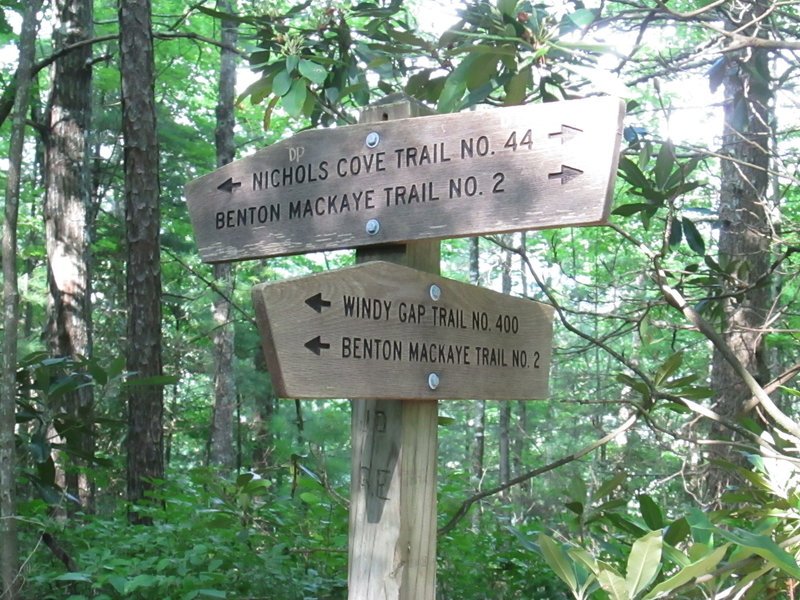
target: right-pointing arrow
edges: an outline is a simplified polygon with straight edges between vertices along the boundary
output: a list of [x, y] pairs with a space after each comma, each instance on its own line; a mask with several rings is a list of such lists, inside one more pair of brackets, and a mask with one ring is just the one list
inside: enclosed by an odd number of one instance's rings
[[553, 180], [560, 179], [562, 185], [583, 174], [582, 170], [570, 167], [566, 165], [562, 165], [560, 172], [548, 174], [548, 179]]
[[318, 336], [305, 343], [304, 346], [318, 356], [321, 355], [321, 350], [330, 348], [330, 344], [322, 342], [320, 336]]
[[579, 134], [583, 132], [581, 129], [562, 124], [559, 132], [548, 133], [550, 138], [554, 138], [559, 137], [561, 140], [562, 145]]

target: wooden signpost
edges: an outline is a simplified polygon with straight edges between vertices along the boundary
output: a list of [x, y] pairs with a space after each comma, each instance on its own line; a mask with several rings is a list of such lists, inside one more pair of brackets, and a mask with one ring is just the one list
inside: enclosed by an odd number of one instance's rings
[[293, 398], [478, 399], [542, 399], [546, 397], [552, 340], [553, 307], [384, 262], [371, 262], [358, 266], [287, 281], [257, 285], [252, 292], [272, 382], [279, 396]]
[[427, 239], [437, 239], [564, 226], [600, 224], [607, 218], [617, 163], [623, 103], [617, 99], [604, 97], [562, 102], [510, 107], [499, 109], [374, 122], [331, 129], [305, 131], [188, 183], [186, 194], [201, 258], [208, 263]]
[[405, 101], [366, 109], [359, 125], [303, 132], [187, 184], [186, 196], [201, 258], [210, 263], [342, 248], [357, 248], [357, 267], [294, 280], [255, 286], [253, 297], [270, 372], [279, 395], [306, 398], [352, 397], [352, 461], [348, 583], [350, 600], [434, 600], [436, 578], [437, 398], [529, 399], [546, 397], [551, 350], [552, 308], [439, 277], [439, 238], [600, 223], [608, 217], [619, 150], [624, 104], [613, 98], [588, 99], [446, 115], [421, 116], [420, 105]]

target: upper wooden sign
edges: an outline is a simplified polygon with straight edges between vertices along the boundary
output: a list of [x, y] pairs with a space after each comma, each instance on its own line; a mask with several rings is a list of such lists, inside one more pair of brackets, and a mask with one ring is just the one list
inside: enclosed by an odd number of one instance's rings
[[528, 300], [514, 297], [385, 262], [370, 262], [358, 266], [287, 281], [254, 286], [252, 293], [268, 367], [279, 397], [310, 398], [453, 399], [544, 399], [547, 395], [551, 356], [553, 307]]
[[624, 107], [619, 99], [605, 97], [440, 115], [302, 132], [188, 183], [186, 196], [201, 258], [209, 263], [432, 238], [444, 238], [554, 227], [599, 224], [608, 218], [618, 157]]

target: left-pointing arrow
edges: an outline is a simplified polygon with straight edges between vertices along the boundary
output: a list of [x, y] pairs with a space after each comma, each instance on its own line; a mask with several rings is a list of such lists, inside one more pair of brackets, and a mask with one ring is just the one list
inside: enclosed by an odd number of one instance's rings
[[322, 297], [322, 293], [318, 293], [306, 299], [305, 302], [308, 306], [315, 310], [316, 312], [321, 313], [323, 308], [331, 307], [331, 302], [323, 299]]
[[573, 179], [583, 174], [582, 170], [570, 167], [566, 165], [562, 165], [562, 171], [555, 173], [548, 173], [548, 179], [553, 180], [560, 179], [562, 185], [567, 183]]
[[234, 189], [239, 187], [242, 185], [241, 182], [234, 182], [231, 176], [225, 181], [219, 185], [217, 189], [228, 192], [228, 193], [232, 193]]
[[330, 344], [322, 342], [320, 335], [310, 340], [303, 345], [315, 354], [319, 356], [321, 354], [321, 350], [330, 348]]

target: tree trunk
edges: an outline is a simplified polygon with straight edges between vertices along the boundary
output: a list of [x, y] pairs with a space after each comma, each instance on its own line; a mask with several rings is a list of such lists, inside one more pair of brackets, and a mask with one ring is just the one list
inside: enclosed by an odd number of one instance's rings
[[[500, 402], [499, 431], [499, 481], [502, 485], [511, 479], [511, 424], [512, 402]], [[507, 295], [510, 294], [512, 285], [511, 278], [511, 273], [512, 253], [509, 251], [504, 251], [504, 256], [502, 266], [502, 292]], [[504, 500], [508, 500], [510, 497], [509, 491], [505, 490], [500, 495]]]
[[[234, 272], [231, 263], [214, 264], [214, 274], [217, 285], [224, 295], [218, 294], [214, 298], [213, 311], [215, 327], [212, 339], [214, 350], [214, 406], [211, 425], [209, 463], [217, 466], [230, 473], [236, 466], [233, 438], [233, 418], [236, 405], [236, 387], [234, 373], [234, 329], [232, 321], [232, 307], [229, 300], [234, 288]], [[217, 123], [215, 136], [218, 167], [230, 163], [235, 156], [234, 135], [234, 112], [236, 73], [236, 55], [230, 48], [235, 47], [237, 39], [237, 25], [233, 22], [223, 20], [221, 38], [222, 45], [218, 103], [216, 111]], [[233, 12], [231, 3], [227, 0], [217, 0], [217, 10], [227, 13]]]
[[[162, 372], [161, 341], [161, 280], [159, 234], [160, 221], [159, 188], [159, 152], [157, 140], [154, 95], [154, 61], [151, 22], [150, 0], [119, 0], [119, 14], [124, 150], [126, 238], [128, 259], [126, 272], [128, 317], [128, 341], [127, 369], [142, 377], [160, 376]], [[163, 388], [158, 385], [141, 385], [128, 387], [128, 415], [127, 468], [128, 499], [135, 507], [153, 487], [152, 479], [163, 479]], [[134, 510], [129, 515], [131, 522], [147, 524], [152, 521]]]
[[15, 600], [18, 596], [18, 549], [16, 503], [15, 403], [16, 393], [17, 346], [19, 315], [19, 293], [17, 275], [17, 227], [26, 112], [31, 82], [38, 22], [36, 16], [41, 6], [41, 0], [29, 0], [24, 16], [19, 43], [19, 63], [16, 75], [16, 96], [14, 104], [9, 152], [9, 163], [6, 181], [3, 236], [2, 244], [3, 294], [3, 347], [2, 380], [0, 390], [0, 579], [2, 583], [2, 598], [9, 600]]
[[[477, 487], [480, 487], [484, 474], [485, 436], [486, 412], [486, 399], [475, 400], [472, 425], [474, 429], [470, 461], [472, 477]], [[469, 262], [470, 282], [474, 285], [479, 285], [480, 279], [480, 238], [474, 237], [469, 239]], [[473, 531], [480, 531], [480, 511], [476, 510], [472, 512], [472, 525]]]
[[[48, 117], [49, 129], [46, 139], [46, 193], [44, 210], [49, 288], [49, 316], [46, 335], [50, 352], [53, 356], [90, 358], [92, 352], [90, 290], [90, 268], [88, 222], [90, 191], [87, 137], [91, 111], [91, 45], [64, 55], [55, 64]], [[59, 24], [53, 34], [57, 49], [91, 38], [93, 19], [93, 2], [89, 0], [57, 0]], [[71, 421], [81, 425], [80, 431], [87, 431], [91, 426], [93, 396], [91, 386], [86, 386], [63, 397], [63, 408]], [[75, 468], [66, 471], [66, 488], [69, 493], [80, 499], [84, 509], [90, 509], [93, 495], [84, 471], [80, 476]], [[92, 456], [94, 451], [93, 435], [82, 435], [77, 448], [84, 456]], [[86, 461], [77, 461], [85, 466]]]
[[[727, 344], [755, 378], [763, 383], [769, 379], [762, 330], [766, 323], [772, 297], [771, 283], [763, 278], [770, 265], [770, 244], [772, 230], [768, 192], [772, 111], [771, 107], [772, 95], [768, 54], [766, 50], [754, 47], [725, 54], [727, 65], [725, 81], [725, 115], [722, 151], [721, 188], [719, 206], [719, 262], [723, 268], [734, 264], [733, 278], [723, 280], [723, 291], [731, 296], [724, 300], [724, 334]], [[742, 403], [752, 395], [719, 352], [715, 352], [712, 369], [712, 386], [716, 393], [716, 411], [730, 419], [736, 419], [742, 408]], [[742, 25], [758, 19], [768, 7], [766, 2], [747, 2], [739, 0], [729, 3], [727, 28], [739, 30]], [[721, 494], [731, 483], [732, 472], [725, 469], [714, 469], [709, 479], [708, 500], [717, 503]], [[715, 453], [716, 457], [735, 462], [740, 454], [722, 445]], [[763, 24], [755, 24], [739, 32], [744, 35], [763, 36], [767, 33]], [[715, 426], [713, 435], [719, 439], [730, 439], [730, 432]]]

